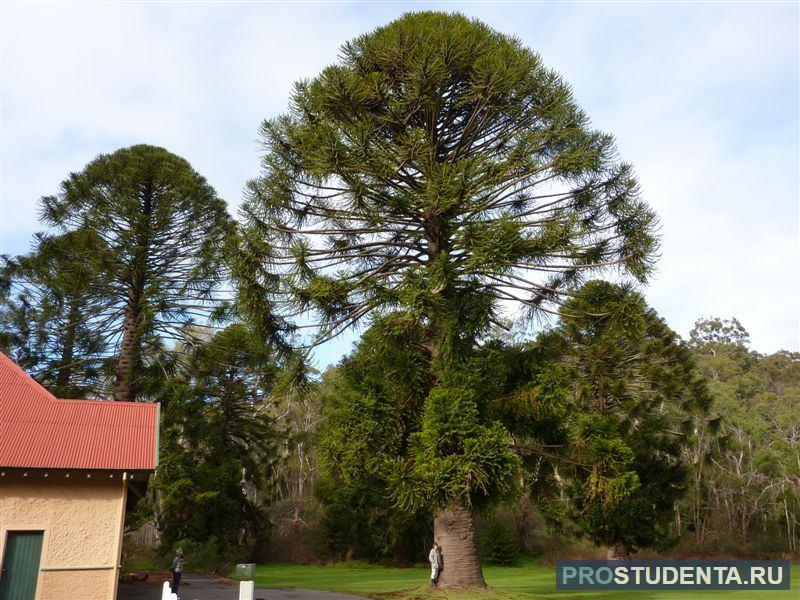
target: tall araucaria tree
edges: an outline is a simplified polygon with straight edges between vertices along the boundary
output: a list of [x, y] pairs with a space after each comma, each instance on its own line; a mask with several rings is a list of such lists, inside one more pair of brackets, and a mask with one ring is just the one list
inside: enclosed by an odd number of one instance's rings
[[612, 136], [591, 129], [587, 115], [574, 103], [569, 86], [518, 41], [459, 14], [412, 13], [342, 46], [341, 59], [314, 79], [297, 83], [288, 113], [262, 124], [265, 154], [261, 176], [249, 184], [249, 196], [242, 209], [248, 226], [244, 293], [250, 305], [283, 308], [282, 317], [303, 313], [318, 330], [312, 343], [324, 342], [367, 316], [402, 308], [425, 330], [429, 392], [422, 410], [422, 430], [415, 440], [421, 453], [408, 466], [409, 481], [423, 482], [418, 499], [435, 512], [435, 536], [444, 543], [447, 565], [441, 575], [441, 587], [485, 586], [474, 541], [473, 504], [504, 494], [515, 479], [508, 439], [501, 427], [481, 423], [471, 374], [463, 371], [464, 361], [507, 304], [523, 305], [535, 314], [556, 309], [569, 288], [591, 273], [610, 268], [642, 281], [647, 277], [657, 245], [653, 232], [655, 217], [642, 200], [630, 166], [618, 161]]
[[224, 279], [223, 251], [233, 227], [224, 203], [203, 177], [193, 170], [188, 162], [162, 148], [146, 145], [137, 145], [97, 157], [79, 173], [74, 173], [62, 183], [60, 194], [41, 199], [41, 216], [46, 224], [67, 231], [84, 228], [99, 236], [111, 259], [101, 276], [93, 282], [94, 291], [109, 300], [107, 308], [92, 318], [116, 349], [114, 398], [133, 402], [137, 397], [137, 382], [148, 341], [181, 337], [195, 325], [203, 323], [217, 306], [218, 291]]

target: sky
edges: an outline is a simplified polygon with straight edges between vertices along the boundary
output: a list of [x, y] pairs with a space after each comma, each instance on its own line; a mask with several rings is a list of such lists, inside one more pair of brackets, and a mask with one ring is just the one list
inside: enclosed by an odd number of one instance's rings
[[[519, 38], [572, 85], [576, 101], [588, 112], [594, 126], [615, 135], [622, 159], [634, 165], [645, 198], [660, 216], [661, 254], [656, 273], [644, 291], [649, 303], [685, 338], [698, 317], [737, 317], [749, 332], [755, 351], [800, 350], [800, 124], [799, 5], [795, 3], [514, 2], [383, 3], [153, 2], [2, 2], [0, 37], [0, 253], [26, 253], [37, 230], [37, 199], [57, 192], [60, 181], [98, 155], [137, 143], [160, 145], [187, 159], [216, 189], [236, 215], [245, 182], [259, 174], [259, 124], [285, 111], [294, 81], [315, 76], [325, 66], [336, 61], [341, 44], [411, 10], [457, 11], [481, 19], [496, 29]], [[319, 368], [338, 361], [359, 335], [353, 332], [318, 349], [314, 357]]]

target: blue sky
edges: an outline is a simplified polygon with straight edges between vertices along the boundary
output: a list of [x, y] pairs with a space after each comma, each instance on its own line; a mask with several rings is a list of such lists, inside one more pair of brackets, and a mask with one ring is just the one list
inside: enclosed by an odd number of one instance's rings
[[[595, 126], [615, 134], [622, 157], [635, 166], [645, 196], [661, 218], [662, 250], [657, 272], [645, 292], [649, 301], [681, 335], [687, 335], [695, 319], [705, 316], [738, 317], [750, 332], [755, 350], [800, 349], [799, 159], [798, 87], [798, 3], [373, 3], [249, 3], [223, 2], [78, 3], [2, 2], [1, 105], [0, 253], [24, 253], [35, 230], [37, 198], [56, 192], [60, 181], [97, 155], [134, 143], [158, 144], [188, 159], [210, 181], [235, 212], [246, 180], [258, 174], [259, 150], [257, 132], [261, 120], [283, 112], [294, 80], [312, 77], [336, 58], [340, 44], [409, 10], [435, 9], [464, 12], [522, 40], [572, 84], [577, 101], [589, 113]], [[350, 348], [354, 333], [321, 348], [316, 355], [319, 367], [335, 361]]]

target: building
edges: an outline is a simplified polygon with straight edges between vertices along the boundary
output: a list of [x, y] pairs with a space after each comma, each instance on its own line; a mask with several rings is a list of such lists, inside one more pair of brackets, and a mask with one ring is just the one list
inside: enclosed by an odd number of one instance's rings
[[0, 565], [0, 600], [103, 600], [116, 598], [126, 503], [142, 493], [147, 477], [157, 466], [159, 409], [158, 404], [56, 399], [6, 356], [0, 353]]

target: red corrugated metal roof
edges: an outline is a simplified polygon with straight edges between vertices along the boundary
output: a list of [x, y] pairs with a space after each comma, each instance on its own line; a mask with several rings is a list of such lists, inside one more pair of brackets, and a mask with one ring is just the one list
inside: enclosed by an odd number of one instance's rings
[[147, 403], [57, 399], [28, 375], [4, 354], [0, 352], [0, 467], [72, 469], [152, 470], [157, 466], [158, 437], [158, 404]]

